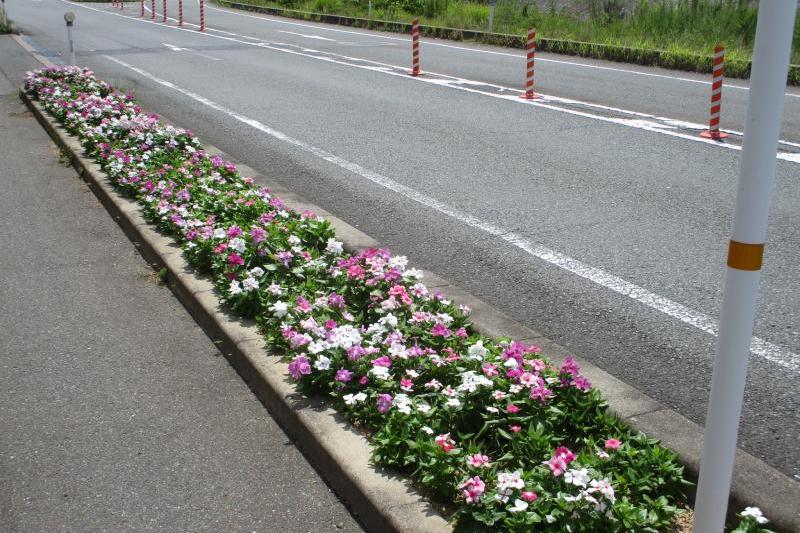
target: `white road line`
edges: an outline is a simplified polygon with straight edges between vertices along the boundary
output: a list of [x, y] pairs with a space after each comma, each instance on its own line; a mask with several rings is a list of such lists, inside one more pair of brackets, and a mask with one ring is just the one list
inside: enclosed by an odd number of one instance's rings
[[279, 33], [289, 34], [311, 39], [327, 41], [336, 42], [336, 40], [316, 35], [311, 35], [295, 32], [283, 30], [279, 30]]
[[[410, 39], [379, 34], [340, 29], [311, 24], [282, 20], [273, 16], [242, 13], [232, 9], [225, 9], [209, 6], [210, 9], [234, 15], [273, 22], [274, 23], [304, 27], [327, 31], [351, 34], [390, 40], [408, 41]], [[550, 59], [537, 56], [537, 62], [546, 62], [566, 65], [576, 67], [616, 72], [640, 76], [666, 79], [711, 86], [711, 82], [689, 78], [640, 71], [615, 67], [611, 67], [563, 60]], [[524, 54], [520, 54], [452, 45], [422, 38], [421, 42], [426, 46], [434, 46], [470, 52], [509, 57], [520, 59], [525, 58]], [[749, 91], [749, 87], [728, 82], [724, 85], [726, 89], [731, 89]], [[800, 94], [785, 92], [786, 97], [800, 98]]]
[[[440, 79], [425, 76], [413, 77], [407, 75], [405, 67], [354, 57], [306, 48], [300, 51], [283, 48], [264, 42], [245, 41], [240, 39], [207, 33], [200, 33], [187, 29], [106, 11], [66, 0], [60, 0], [65, 3], [108, 15], [120, 17], [137, 22], [154, 24], [160, 28], [179, 31], [186, 31], [192, 34], [229, 41], [327, 62], [399, 77], [404, 80], [425, 83], [500, 99], [520, 105], [528, 105], [599, 121], [647, 131], [726, 149], [737, 151], [741, 151], [741, 146], [707, 139], [673, 130], [682, 125], [691, 125], [691, 123], [574, 100], [544, 95], [544, 100], [524, 100], [516, 97], [520, 90], [427, 71], [430, 75], [439, 75]], [[625, 113], [636, 118], [631, 119], [611, 117], [555, 105], [554, 103], [576, 103], [589, 107]], [[800, 153], [777, 152], [776, 158], [800, 165]], [[503, 89], [505, 95], [474, 88], [481, 85]], [[779, 141], [785, 144], [793, 144], [786, 141]]]
[[189, 48], [184, 48], [174, 45], [166, 43], [161, 43], [166, 47], [171, 50], [177, 52], [187, 52], [195, 54], [204, 58], [216, 61], [220, 61], [223, 59], [208, 55], [207, 55]]
[[[499, 238], [525, 252], [544, 261], [627, 297], [712, 335], [717, 335], [718, 323], [710, 317], [602, 270], [588, 265], [561, 253], [531, 242], [520, 235], [461, 211], [378, 173], [274, 129], [259, 121], [248, 117], [200, 95], [116, 58], [107, 55], [103, 57], [133, 71], [151, 81], [171, 89], [272, 137], [291, 145], [403, 196], [469, 226]], [[789, 371], [796, 372], [800, 369], [800, 356], [788, 350], [753, 336], [751, 347], [752, 353]]]

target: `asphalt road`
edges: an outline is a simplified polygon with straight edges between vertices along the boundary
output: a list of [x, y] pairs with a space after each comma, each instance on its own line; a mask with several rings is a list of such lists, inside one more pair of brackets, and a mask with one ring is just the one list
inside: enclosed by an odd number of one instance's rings
[[[399, 36], [207, 9], [207, 34], [137, 19], [138, 3], [120, 12], [105, 4], [75, 4], [58, 0], [6, 1], [10, 14], [37, 49], [56, 58], [65, 49], [64, 10], [75, 10], [79, 62], [90, 66], [102, 78], [135, 92], [146, 107], [196, 131], [200, 136], [384, 242], [416, 264], [436, 272], [700, 423], [704, 421], [725, 257], [735, 193], [739, 150], [698, 142], [695, 127], [678, 121], [704, 122], [709, 90], [705, 76], [548, 55], [537, 65], [537, 84], [550, 98], [531, 106], [516, 97], [522, 65], [520, 51], [423, 40], [423, 80], [406, 76], [411, 47]], [[800, 369], [800, 325], [797, 254], [800, 247], [800, 166], [796, 147], [785, 143], [777, 165], [776, 186], [740, 438], [741, 447], [791, 476], [800, 476], [800, 418], [794, 384]], [[741, 130], [748, 91], [742, 88], [725, 90], [723, 125]], [[800, 142], [800, 92], [789, 88], [782, 137], [788, 143]], [[186, 21], [197, 22], [197, 4], [185, 1]], [[177, 13], [177, 2], [170, 1], [169, 14]]]
[[6, 79], [32, 67], [33, 58], [8, 37], [0, 35], [0, 157], [3, 161], [0, 230], [0, 303], [0, 531], [7, 533], [56, 532], [231, 531], [273, 533], [359, 532], [363, 530], [277, 424], [208, 337], [165, 286], [160, 286], [150, 267], [74, 170], [61, 164], [57, 148], [17, 96], [17, 84]]

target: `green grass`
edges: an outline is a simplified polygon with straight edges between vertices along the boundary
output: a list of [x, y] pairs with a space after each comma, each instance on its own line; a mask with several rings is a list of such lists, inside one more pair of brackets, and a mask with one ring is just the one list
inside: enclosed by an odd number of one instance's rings
[[[498, 0], [495, 9], [494, 32], [518, 35], [523, 35], [529, 26], [537, 28], [537, 37], [661, 51], [665, 52], [667, 67], [674, 56], [674, 67], [701, 70], [698, 60], [686, 59], [692, 56], [710, 56], [716, 43], [723, 43], [726, 47], [726, 62], [746, 64], [751, 59], [758, 8], [743, 0], [714, 0], [642, 1], [629, 13], [622, 13], [616, 0], [595, 0], [589, 4], [596, 7], [584, 18], [551, 9], [542, 10], [526, 4], [524, 0]], [[474, 30], [488, 30], [489, 3], [472, 0], [373, 0], [372, 19], [406, 22], [418, 15], [422, 25]], [[234, 0], [257, 5], [363, 18], [367, 16], [367, 0]], [[791, 63], [800, 64], [800, 17], [795, 24]], [[617, 59], [639, 61], [628, 55]]]

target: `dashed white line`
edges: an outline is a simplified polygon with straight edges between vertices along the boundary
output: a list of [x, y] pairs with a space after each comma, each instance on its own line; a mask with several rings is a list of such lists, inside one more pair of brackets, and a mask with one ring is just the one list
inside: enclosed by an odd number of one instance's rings
[[289, 34], [311, 39], [327, 41], [336, 42], [336, 40], [316, 35], [311, 35], [295, 32], [283, 30], [279, 30], [279, 33]]
[[[498, 238], [533, 256], [629, 298], [714, 336], [718, 330], [718, 323], [709, 316], [647, 290], [621, 278], [561, 253], [530, 241], [518, 234], [461, 211], [383, 175], [298, 139], [292, 137], [263, 123], [213, 101], [205, 97], [111, 56], [103, 57], [131, 70], [153, 82], [173, 90], [270, 136], [315, 156], [469, 226]], [[752, 353], [789, 371], [796, 372], [800, 369], [800, 356], [788, 350], [753, 336], [751, 347]]]

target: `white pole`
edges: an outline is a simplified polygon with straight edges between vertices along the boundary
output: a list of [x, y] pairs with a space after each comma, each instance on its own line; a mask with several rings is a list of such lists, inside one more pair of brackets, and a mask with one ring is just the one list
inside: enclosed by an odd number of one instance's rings
[[714, 366], [695, 512], [693, 533], [721, 533], [724, 527], [735, 455], [738, 428], [744, 391], [761, 266], [774, 178], [777, 151], [797, 0], [770, 0], [759, 2], [759, 9], [748, 106], [740, 164], [739, 181], [722, 308], [717, 353]]
[[368, 18], [371, 19], [372, 17], [372, 0], [368, 0]]
[[0, 8], [0, 15], [2, 18], [2, 25], [5, 26], [7, 22], [7, 17], [5, 5], [5, 0], [0, 0], [1, 3], [2, 1], [2, 4]]
[[490, 9], [489, 14], [489, 32], [493, 32], [494, 19], [495, 1], [496, 0], [490, 0], [489, 5]]

